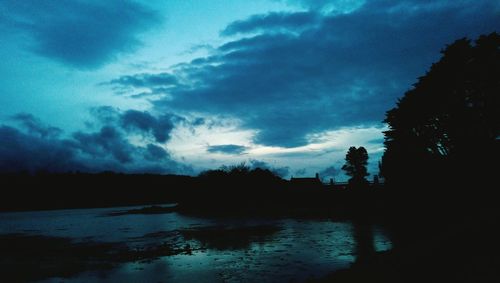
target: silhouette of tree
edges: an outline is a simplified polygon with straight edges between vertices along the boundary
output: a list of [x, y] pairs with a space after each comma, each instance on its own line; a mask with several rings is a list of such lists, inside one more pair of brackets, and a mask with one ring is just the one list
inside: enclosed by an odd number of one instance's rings
[[382, 159], [381, 174], [390, 182], [407, 182], [420, 176], [436, 179], [450, 179], [442, 177], [460, 173], [477, 177], [480, 172], [485, 170], [488, 158], [498, 157], [500, 126], [500, 37], [496, 32], [486, 36], [480, 36], [473, 45], [468, 39], [461, 39], [448, 46], [441, 52], [443, 55], [439, 62], [433, 64], [430, 69], [398, 102], [396, 107], [388, 111], [385, 120], [390, 129], [384, 133], [386, 150]]
[[258, 167], [253, 169], [244, 163], [244, 162], [237, 165], [226, 166], [225, 164], [219, 168], [220, 169], [203, 171], [198, 175], [202, 179], [211, 182], [219, 182], [218, 187], [225, 185], [234, 186], [234, 184], [239, 184], [239, 186], [252, 186], [256, 184], [271, 184], [275, 182], [283, 180], [277, 175], [273, 172], [268, 169], [263, 169]]
[[366, 176], [369, 175], [366, 168], [368, 160], [368, 153], [364, 147], [355, 148], [357, 147], [350, 147], [345, 157], [346, 163], [342, 166], [342, 170], [346, 171], [346, 174], [351, 177], [349, 180], [349, 184], [352, 186], [359, 186], [367, 184]]

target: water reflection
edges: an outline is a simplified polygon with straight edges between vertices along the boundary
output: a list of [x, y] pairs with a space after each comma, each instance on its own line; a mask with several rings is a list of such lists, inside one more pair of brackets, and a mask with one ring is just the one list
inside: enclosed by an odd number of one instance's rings
[[232, 250], [242, 250], [249, 249], [251, 244], [272, 241], [272, 236], [278, 232], [281, 228], [276, 225], [241, 226], [230, 226], [220, 225], [218, 226], [213, 226], [185, 229], [180, 230], [181, 235], [188, 244], [193, 242], [198, 245], [198, 249]]
[[[232, 282], [286, 282], [292, 280], [298, 282], [323, 276], [335, 270], [347, 267], [354, 262], [361, 262], [375, 253], [391, 248], [391, 242], [382, 227], [366, 223], [350, 222], [335, 222], [328, 220], [268, 219], [235, 218], [211, 219], [187, 217], [176, 213], [149, 215], [127, 215], [111, 217], [102, 217], [103, 213], [109, 213], [110, 209], [93, 209], [89, 210], [40, 212], [0, 214], [1, 225], [0, 233], [28, 233], [40, 235], [66, 237], [78, 240], [89, 237], [95, 240], [124, 243], [135, 248], [165, 244], [182, 247], [189, 245], [190, 253], [184, 252], [168, 256], [163, 256], [158, 259], [124, 263], [111, 270], [83, 272], [71, 278], [63, 278], [65, 282]], [[53, 282], [58, 278], [51, 278], [48, 282]]]
[[353, 225], [353, 231], [352, 235], [354, 239], [355, 244], [355, 248], [354, 252], [356, 256], [356, 262], [363, 262], [372, 257], [375, 253], [374, 236], [373, 229], [372, 225], [367, 224], [363, 224], [355, 222]]
[[388, 234], [383, 228], [376, 225], [373, 225], [373, 231], [374, 235], [373, 240], [373, 245], [376, 252], [381, 252], [391, 250], [393, 247], [393, 245]]

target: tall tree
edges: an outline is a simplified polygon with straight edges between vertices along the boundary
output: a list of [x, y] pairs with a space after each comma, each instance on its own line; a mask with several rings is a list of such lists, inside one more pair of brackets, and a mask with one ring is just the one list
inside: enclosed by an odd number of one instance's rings
[[353, 146], [354, 147], [350, 147], [346, 155], [345, 160], [346, 161], [342, 168], [342, 170], [346, 171], [346, 174], [351, 177], [349, 180], [349, 184], [352, 186], [357, 186], [366, 185], [367, 183], [366, 177], [369, 175], [367, 171], [368, 154], [365, 148], [361, 147], [357, 148]]
[[449, 180], [453, 176], [476, 176], [482, 170], [486, 170], [485, 161], [490, 158], [498, 158], [500, 129], [500, 37], [496, 32], [486, 36], [480, 36], [473, 45], [468, 39], [459, 39], [444, 49], [440, 61], [432, 65], [430, 69], [398, 102], [396, 107], [387, 112], [385, 121], [390, 129], [384, 133], [386, 150], [382, 159], [381, 172], [388, 182], [400, 183], [418, 179]]

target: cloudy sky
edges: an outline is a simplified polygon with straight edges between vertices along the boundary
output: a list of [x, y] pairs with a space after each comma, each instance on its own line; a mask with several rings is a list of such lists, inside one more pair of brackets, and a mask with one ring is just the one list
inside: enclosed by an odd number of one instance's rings
[[383, 115], [440, 56], [439, 50], [456, 39], [500, 31], [500, 2], [476, 0], [431, 1], [423, 0], [255, 0], [251, 1], [235, 0], [107, 0], [1, 0], [0, 5], [0, 171], [113, 171], [195, 174], [202, 170], [245, 161], [248, 165], [271, 168], [283, 176], [309, 176], [317, 172], [326, 178], [346, 179], [339, 171], [348, 146], [365, 146], [370, 153], [370, 173], [376, 173], [378, 161], [383, 151]]

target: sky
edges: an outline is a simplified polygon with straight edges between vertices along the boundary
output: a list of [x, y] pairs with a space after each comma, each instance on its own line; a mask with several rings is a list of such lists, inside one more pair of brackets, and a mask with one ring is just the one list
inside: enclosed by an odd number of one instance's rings
[[93, 172], [108, 171], [195, 175], [204, 170], [245, 162], [248, 166], [267, 168], [286, 178], [320, 175], [324, 179], [346, 180], [341, 169], [349, 146], [364, 146], [369, 154], [369, 172], [374, 175], [383, 150], [384, 115], [440, 57], [440, 50], [457, 39], [465, 37], [476, 39], [479, 35], [500, 32], [500, 2], [493, 0], [398, 0], [256, 0], [252, 1], [232, 0], [107, 0], [1, 0], [0, 8], [0, 172], [37, 171], [57, 172], [76, 171]]

